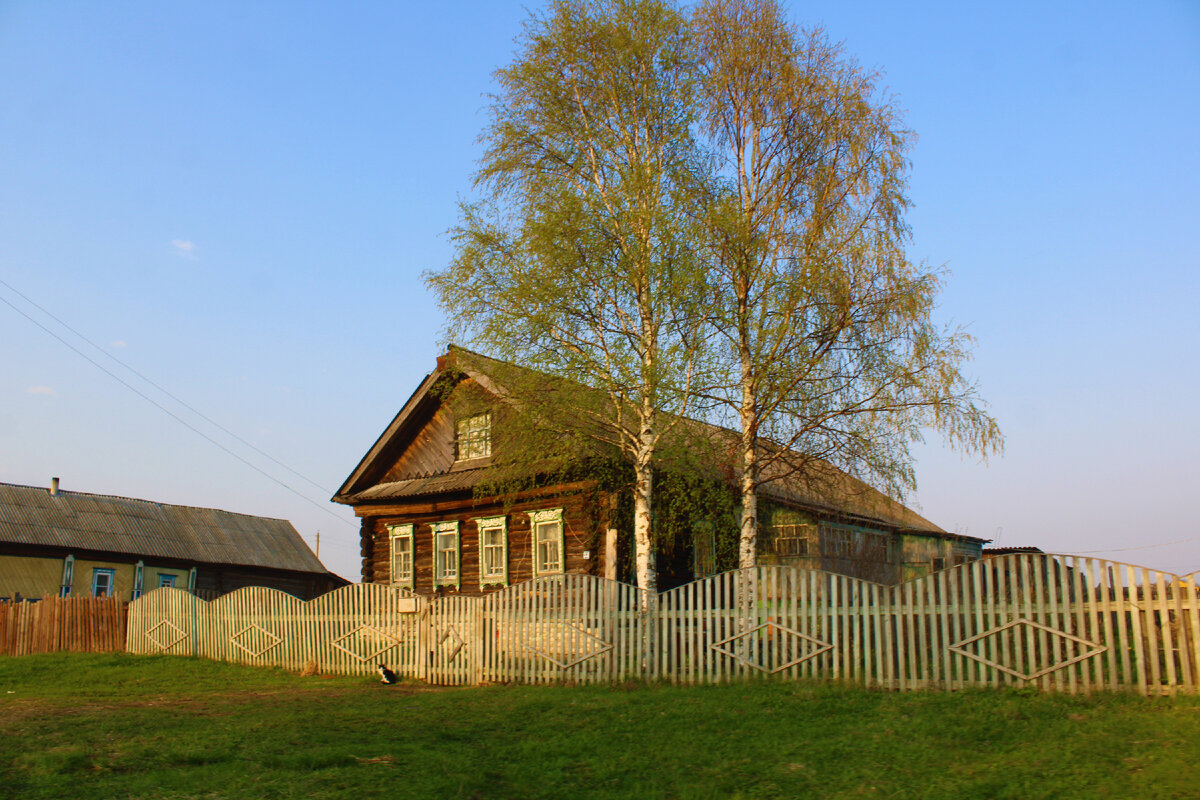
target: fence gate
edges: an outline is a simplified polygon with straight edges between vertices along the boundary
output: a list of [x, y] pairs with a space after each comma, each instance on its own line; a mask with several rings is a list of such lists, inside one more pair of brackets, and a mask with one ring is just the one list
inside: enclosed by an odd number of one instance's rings
[[482, 598], [469, 596], [447, 596], [431, 602], [425, 612], [425, 641], [427, 650], [426, 679], [430, 684], [447, 685], [475, 684], [480, 682], [482, 657]]

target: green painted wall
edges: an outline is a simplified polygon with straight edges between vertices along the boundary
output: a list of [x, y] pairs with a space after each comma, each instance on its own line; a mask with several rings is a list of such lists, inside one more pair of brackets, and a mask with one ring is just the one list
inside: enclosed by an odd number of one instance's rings
[[21, 597], [38, 598], [50, 595], [55, 596], [59, 593], [62, 574], [63, 560], [59, 559], [5, 555], [0, 557], [0, 597], [15, 597], [18, 593]]

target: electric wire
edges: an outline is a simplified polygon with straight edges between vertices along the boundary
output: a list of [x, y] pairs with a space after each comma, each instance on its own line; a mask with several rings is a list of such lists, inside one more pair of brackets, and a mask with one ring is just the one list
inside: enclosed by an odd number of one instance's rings
[[0, 277], [0, 283], [21, 298], [98, 351], [188, 410], [245, 446], [326, 494], [334, 494], [325, 487], [281, 462], [196, 409], [134, 368], [95, 343], [48, 310], [8, 283]]
[[319, 504], [293, 487], [273, 476], [197, 428], [95, 360], [5, 298], [0, 296], [1, 301], [94, 366], [124, 386], [224, 452], [311, 505], [348, 526], [354, 527], [353, 523], [342, 518], [328, 508]]
[[1078, 551], [1074, 554], [1082, 555], [1087, 554], [1100, 554], [1109, 553], [1126, 552], [1157, 548], [1186, 543], [1200, 541], [1200, 537], [1194, 537], [1186, 539], [1156, 544], [1125, 548], [1118, 548], [1102, 550], [1084, 551]]

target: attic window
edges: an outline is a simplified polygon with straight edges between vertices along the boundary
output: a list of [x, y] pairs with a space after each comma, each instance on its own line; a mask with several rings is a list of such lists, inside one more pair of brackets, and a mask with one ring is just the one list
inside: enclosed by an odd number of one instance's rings
[[489, 412], [461, 419], [457, 423], [457, 461], [485, 457], [491, 454], [491, 441], [490, 436], [491, 416]]

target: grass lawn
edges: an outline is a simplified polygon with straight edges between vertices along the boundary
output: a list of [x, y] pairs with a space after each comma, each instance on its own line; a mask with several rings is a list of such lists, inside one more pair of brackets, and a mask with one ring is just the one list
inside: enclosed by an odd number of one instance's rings
[[1200, 798], [1200, 698], [1144, 698], [1124, 695], [1058, 696], [1012, 691], [900, 694], [819, 684], [770, 682], [693, 688], [662, 686], [433, 688], [412, 684], [387, 687], [365, 678], [308, 677], [185, 658], [115, 655], [0, 656], [0, 798], [561, 798], [588, 797], [682, 798]]

